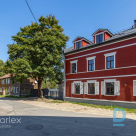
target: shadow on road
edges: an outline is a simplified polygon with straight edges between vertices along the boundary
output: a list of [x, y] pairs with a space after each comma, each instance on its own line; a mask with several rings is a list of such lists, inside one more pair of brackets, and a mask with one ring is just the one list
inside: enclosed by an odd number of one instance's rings
[[[0, 134], [3, 136], [11, 136], [15, 135], [22, 136], [68, 136], [135, 136], [136, 132], [136, 121], [131, 120], [126, 118], [124, 122], [121, 122], [126, 126], [122, 127], [113, 127], [113, 119], [111, 118], [104, 118], [84, 117], [71, 117], [43, 116], [0, 116]], [[11, 122], [11, 119], [16, 119], [16, 122], [14, 123], [8, 122], [2, 123], [7, 117]], [[2, 128], [2, 126], [6, 126], [7, 124], [7, 127], [6, 128]], [[17, 123], [17, 120], [19, 120], [21, 121]]]

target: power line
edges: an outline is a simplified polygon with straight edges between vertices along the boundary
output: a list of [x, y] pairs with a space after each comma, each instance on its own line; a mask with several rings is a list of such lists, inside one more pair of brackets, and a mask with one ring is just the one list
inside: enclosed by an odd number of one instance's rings
[[29, 9], [35, 20], [37, 22], [35, 17], [27, 1], [28, 0], [25, 0], [27, 4]]

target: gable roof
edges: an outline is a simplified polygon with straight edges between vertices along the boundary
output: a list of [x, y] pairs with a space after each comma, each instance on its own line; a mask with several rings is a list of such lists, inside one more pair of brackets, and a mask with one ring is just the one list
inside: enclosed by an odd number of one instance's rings
[[1, 77], [0, 78], [1, 79], [9, 78], [10, 76], [10, 74], [7, 74]]
[[92, 36], [94, 36], [96, 32], [97, 33], [99, 31], [107, 32], [108, 33], [112, 36], [114, 35], [107, 29], [99, 29], [93, 33]]
[[79, 38], [81, 38], [83, 40], [87, 41], [89, 43], [93, 43], [87, 39], [83, 37], [77, 36], [79, 37], [77, 37], [73, 40], [73, 44], [75, 40]]

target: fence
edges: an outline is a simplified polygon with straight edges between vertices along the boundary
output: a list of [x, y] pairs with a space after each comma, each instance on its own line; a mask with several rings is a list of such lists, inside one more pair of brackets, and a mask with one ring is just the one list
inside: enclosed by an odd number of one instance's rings
[[[59, 99], [59, 93], [58, 89], [42, 89], [43, 95], [43, 97], [54, 99]], [[38, 89], [31, 89], [30, 97], [38, 97]]]

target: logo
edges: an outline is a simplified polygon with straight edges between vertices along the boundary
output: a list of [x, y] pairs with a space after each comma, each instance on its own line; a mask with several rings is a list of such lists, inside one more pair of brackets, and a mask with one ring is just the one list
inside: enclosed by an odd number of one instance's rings
[[[126, 113], [123, 109], [119, 108], [113, 108], [113, 121], [114, 123], [117, 122], [115, 123], [123, 122], [124, 121], [126, 117]], [[116, 112], [118, 111], [122, 112], [123, 116], [122, 118], [117, 119], [116, 116]], [[113, 124], [113, 126], [124, 126], [124, 124], [117, 124]]]
[[20, 119], [18, 118], [12, 118], [8, 117], [10, 118], [0, 118], [0, 122], [1, 124], [10, 123], [14, 123], [12, 124], [17, 123], [21, 123], [21, 117]]

